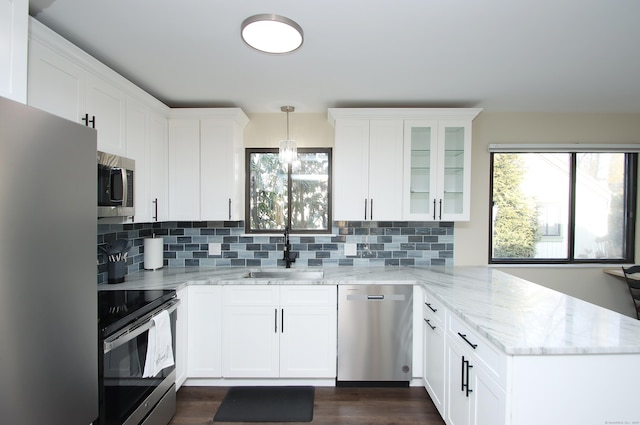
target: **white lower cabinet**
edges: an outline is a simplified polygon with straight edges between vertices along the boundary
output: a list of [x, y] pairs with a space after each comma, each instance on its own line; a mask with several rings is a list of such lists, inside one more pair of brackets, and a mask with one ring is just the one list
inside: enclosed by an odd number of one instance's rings
[[447, 335], [447, 389], [446, 422], [451, 425], [491, 425], [504, 424], [505, 416], [505, 394], [503, 389], [491, 379], [477, 360], [476, 356], [467, 349], [458, 344], [451, 335]]
[[448, 425], [506, 425], [507, 398], [506, 391], [508, 356], [498, 350], [486, 340], [473, 331], [459, 318], [444, 306], [427, 291], [424, 291], [424, 303], [422, 307], [424, 356], [423, 375], [424, 386], [437, 409]]
[[424, 385], [431, 399], [441, 415], [444, 416], [445, 401], [446, 357], [445, 343], [444, 310], [440, 305], [433, 301], [425, 293], [423, 309], [421, 310], [423, 317], [422, 323], [423, 335], [423, 375]]
[[194, 285], [188, 287], [188, 337], [187, 374], [188, 378], [220, 378], [222, 374], [221, 350], [222, 310], [222, 287], [215, 285]]
[[222, 346], [223, 367], [222, 374], [225, 378], [336, 378], [337, 309], [337, 287], [333, 285], [250, 286], [246, 285], [224, 286]]

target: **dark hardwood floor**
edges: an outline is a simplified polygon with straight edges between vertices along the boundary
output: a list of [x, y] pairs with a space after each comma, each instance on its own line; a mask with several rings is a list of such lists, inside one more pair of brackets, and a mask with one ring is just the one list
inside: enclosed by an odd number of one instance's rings
[[[350, 388], [316, 387], [313, 421], [307, 423], [317, 425], [351, 424], [386, 425], [399, 424], [406, 425], [445, 425], [443, 420], [423, 387], [398, 388]], [[169, 425], [190, 425], [213, 424], [213, 417], [227, 391], [228, 387], [182, 387], [177, 393], [177, 412]], [[237, 422], [233, 425], [256, 425]], [[271, 421], [271, 425], [277, 425]], [[295, 423], [285, 423], [290, 425]]]

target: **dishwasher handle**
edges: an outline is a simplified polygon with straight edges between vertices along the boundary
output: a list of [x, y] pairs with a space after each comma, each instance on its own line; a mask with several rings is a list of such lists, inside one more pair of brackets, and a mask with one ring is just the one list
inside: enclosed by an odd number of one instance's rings
[[383, 295], [367, 295], [367, 299], [370, 300], [384, 300], [385, 296]]

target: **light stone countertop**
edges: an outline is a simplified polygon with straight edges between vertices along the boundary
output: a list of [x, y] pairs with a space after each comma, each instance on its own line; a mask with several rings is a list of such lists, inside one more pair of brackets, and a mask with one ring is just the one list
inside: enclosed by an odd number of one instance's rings
[[[253, 268], [164, 268], [157, 271], [142, 271], [127, 275], [124, 283], [112, 285], [106, 284], [98, 285], [99, 290], [130, 289], [181, 289], [187, 285], [208, 284], [419, 284], [461, 318], [472, 328], [508, 355], [531, 355], [618, 354], [629, 353], [640, 354], [640, 321], [547, 288], [487, 267], [414, 267], [388, 268], [332, 267], [324, 269], [324, 278], [315, 280], [250, 279], [243, 276]], [[294, 269], [292, 271], [321, 269]]]

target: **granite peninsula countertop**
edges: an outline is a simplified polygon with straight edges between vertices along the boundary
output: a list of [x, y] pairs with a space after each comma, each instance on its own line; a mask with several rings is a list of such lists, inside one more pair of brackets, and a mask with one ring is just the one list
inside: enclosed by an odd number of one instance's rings
[[141, 271], [127, 275], [124, 283], [112, 285], [104, 284], [98, 285], [98, 290], [129, 289], [181, 289], [187, 285], [208, 284], [397, 284], [419, 284], [475, 330], [508, 355], [636, 354], [640, 354], [640, 321], [494, 269], [486, 267], [457, 267], [409, 267], [391, 268], [339, 267], [320, 269], [290, 269], [294, 270], [324, 270], [324, 278], [308, 280], [256, 279], [244, 277], [252, 268], [227, 268], [217, 269], [195, 268], [164, 268], [157, 271]]

